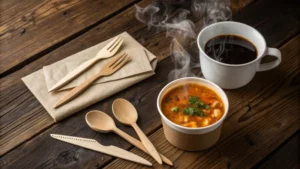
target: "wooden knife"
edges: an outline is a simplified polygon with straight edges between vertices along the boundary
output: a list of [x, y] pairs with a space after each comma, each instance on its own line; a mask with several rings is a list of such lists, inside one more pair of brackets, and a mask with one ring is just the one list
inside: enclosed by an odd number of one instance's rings
[[65, 142], [92, 150], [96, 151], [110, 155], [141, 164], [149, 166], [152, 166], [152, 164], [148, 161], [145, 159], [130, 152], [114, 146], [106, 146], [102, 145], [95, 140], [93, 139], [89, 139], [85, 138], [77, 137], [62, 135], [54, 134], [50, 134], [51, 137], [58, 140]]

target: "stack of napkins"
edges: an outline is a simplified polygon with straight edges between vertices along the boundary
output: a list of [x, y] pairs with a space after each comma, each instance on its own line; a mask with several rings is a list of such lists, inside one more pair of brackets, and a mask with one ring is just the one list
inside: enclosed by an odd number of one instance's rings
[[55, 121], [61, 120], [71, 115], [76, 112], [104, 99], [132, 85], [155, 74], [154, 70], [155, 70], [157, 62], [157, 57], [147, 50], [125, 31], [124, 33], [117, 35], [124, 38], [123, 44], [115, 56], [119, 55], [125, 52], [131, 57], [130, 62], [128, 63], [114, 74], [110, 76], [99, 78], [96, 82], [77, 97], [59, 108], [54, 109], [53, 107], [56, 102], [70, 91], [70, 90], [86, 80], [90, 77], [99, 72], [105, 63], [112, 58], [101, 60], [75, 79], [57, 91], [50, 93], [47, 91], [62, 78], [81, 64], [90, 59], [96, 56], [96, 55], [105, 45], [109, 43], [113, 38], [77, 53], [55, 63], [48, 66], [43, 67], [43, 69], [37, 71], [21, 79], [33, 94], [39, 101]]

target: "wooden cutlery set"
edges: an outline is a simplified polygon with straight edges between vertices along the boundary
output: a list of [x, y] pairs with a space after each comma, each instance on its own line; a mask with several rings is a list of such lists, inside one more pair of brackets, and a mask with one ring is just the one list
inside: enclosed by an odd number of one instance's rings
[[[92, 83], [101, 77], [105, 76], [109, 76], [116, 72], [117, 71], [127, 63], [127, 61], [131, 58], [125, 53], [115, 57], [108, 62], [103, 67], [99, 72], [80, 84], [80, 85], [74, 88], [70, 91], [54, 105], [54, 108], [57, 108], [63, 105], [71, 100], [77, 96], [90, 86]], [[79, 66], [74, 70], [68, 74], [54, 85], [49, 91], [50, 92], [56, 91], [58, 89], [62, 87], [74, 79], [86, 70], [92, 66], [99, 61], [103, 59], [109, 58], [115, 55], [121, 46], [124, 40], [123, 38], [117, 37], [116, 37], [108, 44], [102, 49], [99, 51], [95, 57], [85, 62]]]
[[[137, 111], [131, 103], [124, 99], [118, 99], [114, 101], [112, 107], [113, 113], [117, 120], [123, 124], [132, 126], [141, 140], [141, 142], [123, 131], [116, 127], [114, 120], [108, 115], [102, 111], [94, 110], [87, 113], [85, 117], [86, 122], [90, 128], [96, 131], [103, 133], [113, 132], [117, 134], [126, 140], [130, 143], [146, 153], [150, 155], [160, 164], [162, 164], [162, 161], [169, 165], [173, 165], [173, 163], [166, 157], [158, 152], [154, 146], [143, 132], [136, 123], [138, 116]], [[151, 166], [153, 165], [149, 161], [130, 152], [114, 146], [104, 146], [99, 143], [95, 140], [91, 139], [76, 137], [55, 134], [51, 134], [51, 137], [68, 143], [83, 147], [92, 150], [100, 152], [131, 161], [141, 164]]]
[[[116, 99], [112, 106], [113, 113], [117, 120], [123, 124], [132, 126], [141, 140], [141, 142], [117, 128], [112, 118], [103, 112], [95, 110], [87, 113], [85, 119], [90, 128], [96, 131], [106, 133], [112, 131], [119, 135], [126, 140], [138, 148], [152, 156], [161, 165], [163, 160], [167, 165], [173, 165], [170, 160], [161, 154], [159, 154], [154, 146], [136, 123], [138, 116], [137, 111], [131, 103], [124, 99]], [[130, 152], [114, 146], [104, 146], [93, 139], [82, 138], [55, 134], [51, 134], [51, 137], [65, 142], [110, 155], [145, 165], [152, 166], [150, 162]], [[124, 53], [116, 56], [107, 62], [98, 73], [89, 78], [78, 86], [74, 88], [70, 91], [55, 104], [53, 108], [58, 108], [76, 97], [91, 85], [99, 78], [105, 76], [110, 76], [126, 64], [131, 57]], [[116, 36], [113, 40], [97, 53], [96, 57], [89, 60], [79, 66], [55, 84], [49, 91], [50, 92], [56, 91], [74, 79], [97, 62], [102, 59], [108, 58], [114, 56], [122, 45], [124, 39]]]

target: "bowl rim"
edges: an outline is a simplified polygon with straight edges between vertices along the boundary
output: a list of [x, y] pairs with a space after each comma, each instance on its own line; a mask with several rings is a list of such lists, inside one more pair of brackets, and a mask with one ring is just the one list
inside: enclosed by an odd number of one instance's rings
[[[184, 130], [195, 131], [204, 130], [216, 127], [222, 123], [226, 117], [228, 113], [229, 107], [229, 103], [228, 98], [226, 94], [223, 89], [222, 90], [219, 86], [212, 82], [206, 79], [197, 77], [183, 77], [185, 78], [180, 78], [172, 81], [170, 82], [162, 88], [157, 98], [157, 108], [161, 116], [165, 120], [169, 123]], [[225, 111], [222, 117], [216, 122], [210, 125], [203, 127], [199, 127], [195, 128], [185, 127], [177, 124], [168, 119], [162, 112], [160, 106], [160, 99], [162, 96], [163, 91], [164, 91], [171, 85], [179, 81], [190, 80], [190, 79], [194, 80], [198, 80], [198, 82], [204, 81], [208, 83], [210, 85], [214, 87], [219, 89], [222, 93], [224, 96], [224, 100], [221, 96], [222, 101], [227, 103], [227, 107], [225, 107]], [[220, 92], [218, 91], [214, 91], [219, 95], [220, 95]]]

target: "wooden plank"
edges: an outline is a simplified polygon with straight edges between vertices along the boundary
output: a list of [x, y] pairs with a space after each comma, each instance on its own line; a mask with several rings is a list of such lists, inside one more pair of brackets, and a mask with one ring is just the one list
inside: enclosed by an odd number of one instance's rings
[[[294, 38], [281, 48], [283, 55], [283, 62], [278, 70], [271, 71], [277, 76], [272, 76], [270, 83], [263, 82], [261, 87], [255, 84], [266, 80], [266, 75], [255, 77], [254, 81], [243, 89], [255, 94], [259, 92], [262, 99], [254, 100], [252, 95], [240, 95], [245, 92], [241, 90], [227, 90], [226, 92], [229, 96], [229, 100], [232, 101], [232, 94], [239, 94], [245, 105], [237, 111], [230, 109], [229, 114], [225, 121], [221, 137], [218, 143], [210, 149], [199, 152], [188, 152], [180, 150], [171, 145], [164, 137], [162, 128], [150, 136], [151, 140], [162, 153], [174, 160], [174, 168], [242, 168], [244, 169], [253, 167], [292, 135], [300, 129], [300, 115], [298, 111], [300, 108], [299, 102], [300, 86], [299, 76], [300, 78], [300, 70], [296, 61], [300, 56], [300, 49], [296, 47], [300, 45], [300, 34]], [[120, 159], [116, 159], [104, 168], [113, 168], [117, 167], [124, 168], [140, 168], [140, 166]], [[287, 155], [286, 151], [299, 147], [299, 139], [290, 149], [281, 151], [276, 158], [278, 163], [282, 163], [281, 165], [277, 165], [278, 168], [292, 168], [285, 164], [281, 162], [280, 157]], [[292, 158], [293, 164], [299, 164], [299, 151], [289, 154], [298, 156]], [[142, 154], [136, 147], [130, 151], [138, 154]], [[267, 87], [267, 93], [260, 90]], [[155, 161], [146, 155], [147, 160]], [[156, 162], [154, 167], [160, 167]], [[263, 166], [270, 166], [270, 162]], [[271, 165], [273, 169], [276, 163]], [[168, 168], [166, 165], [164, 168]]]
[[[160, 60], [169, 56], [169, 48], [170, 40], [165, 37], [165, 33], [154, 34], [148, 33], [147, 27], [137, 21], [134, 16], [135, 8], [132, 7], [96, 27], [85, 34], [65, 45], [39, 59], [20, 70], [0, 80], [1, 84], [0, 92], [6, 97], [2, 99], [0, 104], [1, 110], [0, 114], [1, 118], [0, 135], [2, 138], [0, 141], [0, 154], [3, 154], [32, 137], [33, 136], [51, 126], [54, 122], [26, 87], [21, 81], [20, 78], [37, 70], [42, 68], [42, 66], [53, 63], [59, 60], [64, 56], [68, 56], [89, 47], [126, 30], [135, 38], [141, 42], [145, 47], [158, 56]], [[144, 6], [153, 1], [149, 0], [145, 0], [138, 4]], [[292, 30], [296, 28], [293, 26]]]
[[283, 145], [279, 147], [279, 149], [266, 159], [266, 160], [256, 167], [254, 168], [261, 169], [283, 169], [281, 168], [295, 169], [300, 168], [300, 160], [299, 162], [300, 156], [300, 148], [299, 144], [300, 140], [300, 133], [298, 129], [298, 132], [289, 140]]
[[[111, 103], [117, 98], [126, 98], [135, 104], [138, 112], [140, 113], [138, 123], [144, 132], [148, 134], [159, 127], [161, 125], [159, 118], [154, 110], [149, 109], [149, 107], [155, 107], [155, 103], [154, 99], [157, 95], [159, 90], [166, 82], [164, 77], [167, 76], [168, 72], [173, 67], [169, 59], [164, 61], [164, 63], [158, 65], [157, 72], [158, 70], [162, 76], [154, 76], [137, 85], [131, 87], [123, 92], [122, 92], [88, 108], [62, 121], [46, 130], [37, 137], [31, 139], [27, 142], [4, 156], [0, 161], [0, 165], [9, 168], [29, 167], [36, 168], [45, 168], [49, 167], [56, 168], [62, 168], [66, 167], [75, 168], [81, 168], [84, 166], [88, 168], [96, 166], [100, 167], [111, 160], [113, 159], [109, 156], [87, 150], [52, 139], [49, 135], [51, 133], [56, 133], [93, 138], [105, 145], [113, 144], [127, 149], [131, 147], [131, 145], [114, 134], [113, 133], [103, 134], [94, 132], [86, 125], [84, 116], [88, 111], [96, 109], [104, 111], [113, 117], [111, 110]], [[134, 137], [137, 137], [133, 129], [116, 122], [117, 126]], [[46, 151], [48, 157], [44, 156]], [[20, 151], [24, 152], [21, 154], [18, 152]], [[26, 154], [30, 152], [30, 156]]]
[[55, 0], [45, 1], [47, 0], [40, 1], [24, 0], [22, 1], [15, 0], [8, 2], [1, 2], [1, 8], [6, 10], [1, 10], [0, 39], [0, 74], [8, 71], [12, 69], [16, 66], [27, 60], [33, 60], [39, 57], [38, 55], [42, 56], [44, 51], [49, 49], [49, 47], [56, 48], [56, 44], [60, 43], [67, 42], [68, 38], [88, 27], [104, 19], [128, 5], [132, 4], [136, 0], [125, 0], [121, 1], [115, 0], [111, 1], [99, 0], [101, 1], [87, 0], [59, 1]]
[[[247, 163], [245, 168], [255, 164], [300, 128], [298, 122], [300, 119], [298, 112], [296, 111], [299, 107], [297, 97], [300, 92], [299, 81], [300, 71], [295, 61], [300, 55], [300, 49], [296, 47], [300, 45], [300, 34], [281, 48], [284, 59], [279, 69], [267, 72], [268, 79], [264, 73], [258, 74], [252, 82], [242, 89], [226, 91], [230, 101], [231, 109], [224, 125], [222, 136], [217, 146], [212, 149], [201, 152], [193, 153], [184, 152], [173, 147], [165, 140], [161, 129], [150, 137], [161, 152], [175, 161], [175, 166], [179, 166], [183, 168], [191, 166], [196, 168], [200, 166], [207, 168], [213, 167], [222, 168], [229, 165], [233, 168], [244, 168], [244, 164]], [[170, 64], [171, 59], [169, 57], [158, 64], [157, 72], [161, 76], [154, 76], [98, 104], [94, 105], [83, 111], [66, 119], [7, 154], [0, 161], [0, 165], [6, 166], [6, 168], [17, 168], [29, 166], [33, 168], [84, 168], [100, 168], [112, 160], [110, 157], [51, 139], [49, 133], [56, 133], [81, 136], [93, 138], [106, 145], [110, 144], [117, 145], [124, 148], [131, 148], [129, 144], [112, 133], [104, 134], [94, 132], [88, 128], [84, 121], [85, 112], [94, 109], [102, 110], [112, 115], [110, 106], [113, 100], [120, 97], [128, 99], [135, 104], [140, 115], [138, 123], [147, 134], [151, 133], [155, 129], [161, 126], [160, 122], [160, 118], [155, 108], [156, 104], [155, 100], [159, 91], [166, 83], [165, 78], [174, 65]], [[136, 137], [133, 130], [117, 123], [118, 127]], [[123, 162], [117, 163], [118, 167], [142, 167]], [[258, 96], [263, 99], [258, 99], [251, 93], [259, 93]], [[147, 155], [142, 154], [142, 156], [151, 160]], [[107, 167], [113, 167], [115, 162]], [[214, 163], [217, 161], [221, 163]]]

